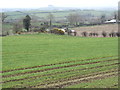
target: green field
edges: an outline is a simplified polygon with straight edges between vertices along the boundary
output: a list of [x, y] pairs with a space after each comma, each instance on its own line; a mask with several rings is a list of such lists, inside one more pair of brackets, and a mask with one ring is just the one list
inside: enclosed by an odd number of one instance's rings
[[24, 18], [26, 14], [32, 15], [33, 16], [37, 16], [37, 18], [43, 18], [41, 19], [45, 18], [46, 19], [49, 13], [52, 13], [55, 17], [56, 20], [59, 19], [61, 20], [62, 19], [69, 15], [69, 14], [74, 13], [79, 13], [81, 15], [89, 15], [87, 14], [92, 15], [98, 17], [104, 14], [107, 16], [109, 16], [113, 15], [114, 11], [115, 10], [108, 11], [104, 10], [106, 11], [96, 10], [61, 10], [63, 11], [55, 10], [50, 10], [52, 11], [46, 10], [30, 10], [28, 11], [17, 11], [5, 12], [5, 14], [9, 15], [7, 19], [9, 20], [12, 19], [19, 19]]
[[[40, 88], [55, 87], [59, 87], [82, 88], [101, 87], [105, 87], [109, 88], [114, 87], [116, 88], [118, 83], [117, 81], [118, 59], [118, 39], [117, 37], [109, 38], [93, 38], [77, 37], [64, 35], [44, 34], [34, 34], [32, 35], [16, 35], [12, 36], [2, 37], [2, 66], [3, 74], [2, 72], [3, 78], [3, 88], [19, 88], [23, 87], [32, 88]], [[88, 79], [88, 83], [84, 83], [84, 79]], [[109, 85], [110, 80], [111, 81], [116, 85], [112, 86], [111, 82]], [[101, 80], [100, 84], [96, 84], [97, 81]], [[89, 80], [91, 80], [92, 84], [90, 84]], [[96, 77], [97, 79], [96, 81], [95, 79]], [[75, 84], [73, 82], [74, 80]]]

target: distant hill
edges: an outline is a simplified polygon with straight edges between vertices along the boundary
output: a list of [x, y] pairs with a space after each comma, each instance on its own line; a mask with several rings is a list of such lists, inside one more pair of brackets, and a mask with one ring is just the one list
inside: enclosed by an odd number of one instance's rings
[[57, 7], [50, 5], [48, 5], [48, 7], [32, 8], [2, 8], [2, 12], [16, 11], [23, 11], [36, 10], [72, 10], [81, 9], [82, 10], [87, 9], [90, 10], [88, 9], [99, 10], [106, 10], [110, 11], [113, 10], [111, 11], [119, 9], [116, 7]]

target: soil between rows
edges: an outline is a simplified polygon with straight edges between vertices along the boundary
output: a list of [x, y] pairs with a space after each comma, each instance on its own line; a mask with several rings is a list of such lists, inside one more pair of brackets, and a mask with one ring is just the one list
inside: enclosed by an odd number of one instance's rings
[[97, 77], [93, 77], [92, 75], [92, 77], [88, 79], [84, 79], [79, 81], [79, 78], [77, 82], [77, 80], [74, 82], [69, 82], [64, 84], [58, 85], [51, 87], [47, 87], [50, 88], [55, 88], [60, 87], [58, 88], [63, 88], [73, 85], [78, 84], [84, 82], [89, 82], [95, 80], [108, 78], [114, 76], [118, 76], [118, 74], [110, 74], [101, 76]]
[[70, 65], [59, 67], [50, 68], [39, 70], [32, 71], [28, 72], [19, 73], [12, 75], [13, 74], [7, 75], [3, 75], [2, 78], [4, 78], [16, 76], [23, 75], [27, 74], [34, 73], [42, 72], [52, 70], [64, 68], [73, 67], [77, 66], [82, 65], [94, 64], [102, 62], [105, 62], [119, 60], [117, 59], [109, 59], [111, 60], [100, 61], [88, 63], [80, 64], [76, 64]]
[[[82, 81], [89, 81], [89, 78], [93, 80], [93, 79], [96, 79], [99, 78], [99, 76], [101, 75], [101, 77], [105, 78], [104, 77], [108, 77], [112, 75], [113, 76], [113, 75], [116, 75], [117, 76], [118, 74], [110, 74], [110, 73], [115, 73], [118, 72], [118, 70], [107, 71], [107, 72], [99, 72], [99, 73], [94, 73], [95, 74], [83, 75], [83, 76], [78, 76], [78, 77], [75, 77], [75, 76], [74, 77], [68, 78], [67, 79], [59, 80], [59, 81], [50, 82], [46, 84], [39, 84], [40, 85], [32, 86], [30, 88], [38, 88], [38, 87], [42, 87], [42, 88], [56, 88], [57, 87], [61, 88], [61, 87], [63, 87], [69, 84], [71, 85], [75, 83], [81, 83]], [[109, 74], [107, 76], [104, 75]], [[82, 81], [80, 79], [84, 79]], [[92, 77], [95, 77], [95, 78]], [[120, 71], [120, 70], [119, 71]], [[75, 81], [75, 82], [74, 82]]]
[[1, 83], [5, 83], [17, 81], [25, 80], [35, 78], [39, 78], [37, 77], [41, 78], [39, 77], [50, 76], [60, 74], [68, 72], [76, 71], [85, 70], [95, 69], [96, 67], [96, 69], [99, 68], [105, 67], [109, 66], [118, 65], [118, 63], [114, 63], [112, 64], [100, 65], [100, 66], [88, 68], [76, 69], [64, 71], [53, 73], [49, 74], [41, 75], [30, 77], [23, 78], [19, 79], [15, 79], [1, 82]]
[[0, 71], [2, 73], [15, 71], [20, 70], [31, 69], [35, 68], [42, 67], [50, 66], [63, 64], [68, 63], [77, 62], [82, 61], [86, 61], [98, 59], [102, 59], [106, 58], [115, 57], [117, 56], [118, 58], [117, 54], [116, 56], [112, 56], [102, 57], [95, 58], [83, 60], [78, 60], [72, 61], [62, 62], [53, 64], [49, 64], [36, 66], [24, 68], [13, 69], [4, 71]]

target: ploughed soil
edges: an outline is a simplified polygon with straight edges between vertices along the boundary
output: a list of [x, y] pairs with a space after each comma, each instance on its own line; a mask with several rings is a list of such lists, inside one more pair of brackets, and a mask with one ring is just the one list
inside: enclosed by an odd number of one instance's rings
[[[100, 35], [97, 37], [103, 37], [101, 33], [104, 31], [108, 34], [112, 32], [118, 32], [118, 24], [104, 24], [106, 25], [101, 25], [89, 26], [85, 26], [74, 28], [73, 29], [77, 31], [77, 36], [82, 36], [81, 33], [83, 32], [87, 32], [88, 34], [91, 33], [97, 33]], [[108, 36], [108, 35], [107, 34], [107, 36]]]

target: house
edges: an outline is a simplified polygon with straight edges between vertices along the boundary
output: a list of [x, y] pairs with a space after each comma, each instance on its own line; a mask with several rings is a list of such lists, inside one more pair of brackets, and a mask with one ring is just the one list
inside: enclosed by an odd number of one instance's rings
[[105, 23], [117, 23], [117, 20], [115, 19], [110, 19], [112, 20], [105, 21]]

